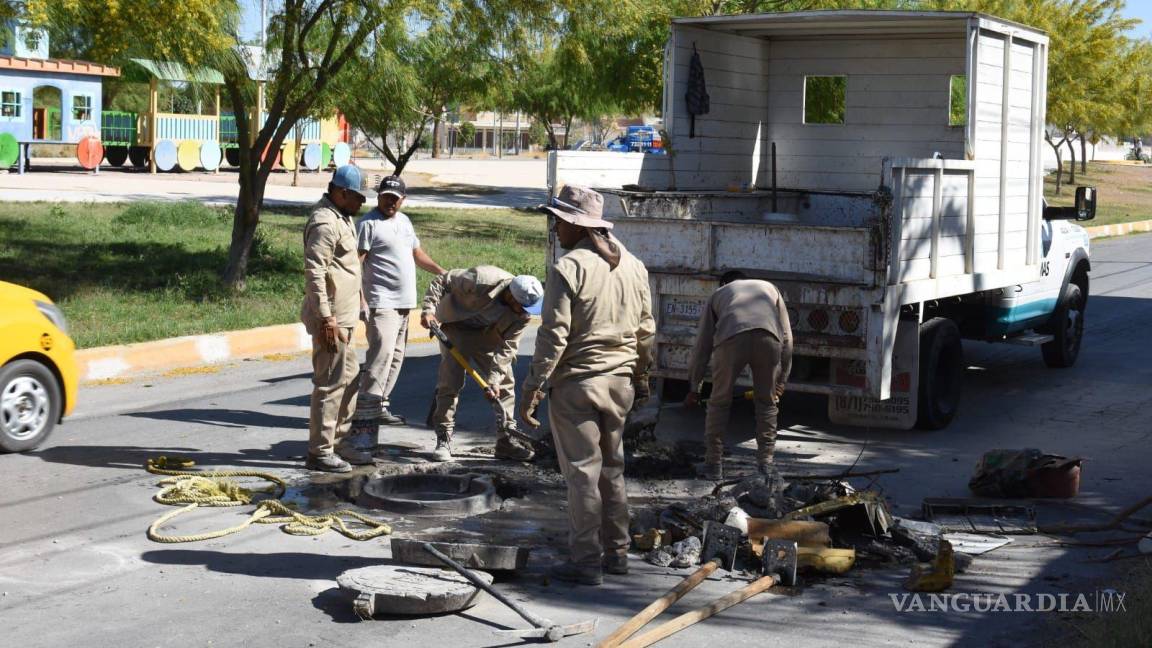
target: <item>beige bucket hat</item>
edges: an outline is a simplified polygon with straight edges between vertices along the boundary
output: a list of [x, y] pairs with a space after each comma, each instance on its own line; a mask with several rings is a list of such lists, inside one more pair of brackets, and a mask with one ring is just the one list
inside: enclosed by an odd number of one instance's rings
[[603, 219], [603, 198], [597, 191], [584, 187], [569, 185], [563, 187], [557, 196], [553, 198], [549, 204], [540, 205], [539, 209], [571, 224], [582, 227], [611, 229], [614, 224]]

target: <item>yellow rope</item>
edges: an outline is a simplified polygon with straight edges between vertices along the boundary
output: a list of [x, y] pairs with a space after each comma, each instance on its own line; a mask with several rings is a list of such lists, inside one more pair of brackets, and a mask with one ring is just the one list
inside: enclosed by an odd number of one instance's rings
[[[318, 536], [332, 529], [351, 539], [363, 541], [390, 534], [392, 529], [384, 522], [346, 509], [323, 515], [306, 515], [293, 510], [276, 498], [286, 493], [286, 483], [276, 475], [254, 471], [189, 471], [196, 464], [189, 458], [161, 456], [147, 461], [145, 468], [148, 472], [169, 476], [158, 483], [164, 488], [154, 496], [154, 500], [162, 504], [183, 507], [162, 516], [149, 526], [146, 537], [158, 543], [181, 543], [213, 539], [239, 532], [254, 523], [267, 524], [280, 524], [283, 531], [291, 535]], [[248, 519], [240, 524], [226, 529], [201, 534], [178, 536], [166, 536], [159, 533], [158, 529], [182, 514], [200, 507], [232, 507], [252, 504], [253, 492], [221, 477], [256, 477], [273, 483], [273, 498], [261, 501]], [[365, 525], [366, 529], [357, 531], [349, 527], [349, 523]]]

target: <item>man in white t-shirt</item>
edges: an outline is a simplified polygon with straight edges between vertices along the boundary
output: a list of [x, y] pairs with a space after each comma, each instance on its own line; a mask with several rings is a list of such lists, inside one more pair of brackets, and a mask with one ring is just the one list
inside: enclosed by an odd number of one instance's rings
[[356, 418], [365, 419], [374, 418], [387, 425], [403, 425], [404, 419], [389, 412], [389, 397], [396, 383], [404, 359], [409, 311], [417, 306], [416, 266], [437, 276], [446, 272], [422, 248], [410, 221], [400, 210], [406, 196], [405, 182], [397, 176], [388, 176], [380, 183], [377, 206], [357, 223], [357, 245], [362, 265], [363, 288], [361, 308], [369, 344], [360, 389]]

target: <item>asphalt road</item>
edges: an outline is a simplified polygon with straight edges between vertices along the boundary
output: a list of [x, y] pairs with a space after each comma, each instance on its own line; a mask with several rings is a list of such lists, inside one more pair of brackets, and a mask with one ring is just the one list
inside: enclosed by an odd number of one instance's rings
[[[309, 366], [306, 356], [234, 364], [210, 373], [163, 377], [85, 388], [77, 412], [43, 448], [29, 454], [0, 456], [0, 625], [9, 646], [212, 646], [517, 645], [490, 630], [524, 625], [514, 614], [489, 599], [463, 615], [358, 622], [334, 579], [344, 570], [387, 560], [387, 542], [353, 542], [335, 534], [301, 539], [261, 525], [227, 538], [194, 544], [160, 545], [145, 538], [146, 526], [169, 509], [150, 500], [159, 478], [141, 470], [146, 457], [173, 453], [191, 456], [203, 467], [271, 470], [306, 488], [313, 479], [298, 467], [305, 450]], [[1046, 370], [1036, 349], [966, 343], [967, 370], [962, 412], [948, 429], [936, 432], [890, 432], [829, 425], [818, 399], [786, 398], [778, 455], [786, 472], [830, 471], [856, 463], [856, 470], [900, 468], [875, 480], [897, 515], [916, 513], [924, 496], [965, 496], [967, 479], [978, 456], [990, 448], [1031, 447], [1085, 458], [1081, 493], [1073, 506], [1043, 508], [1049, 522], [1069, 516], [1103, 521], [1090, 507], [1117, 509], [1148, 495], [1148, 466], [1152, 464], [1152, 346], [1145, 343], [1147, 322], [1152, 321], [1152, 235], [1094, 242], [1092, 284], [1084, 348], [1076, 368]], [[668, 646], [731, 645], [1039, 645], [1069, 622], [1059, 614], [896, 611], [889, 595], [900, 594], [906, 568], [862, 569], [779, 593], [769, 592], [661, 643]], [[504, 518], [511, 533], [534, 535], [549, 545], [534, 554], [527, 574], [497, 583], [516, 598], [559, 623], [598, 617], [600, 638], [685, 574], [632, 561], [633, 575], [608, 578], [604, 588], [568, 588], [539, 578], [564, 535], [562, 502], [530, 496], [516, 502]], [[1063, 547], [1046, 538], [1020, 536], [1010, 545], [978, 558], [952, 591], [979, 593], [1093, 593], [1123, 569], [1123, 563], [1090, 563], [1112, 549]], [[431, 345], [413, 347], [393, 408], [413, 420], [424, 420], [437, 361]], [[474, 467], [491, 463], [479, 452], [491, 444], [488, 413], [474, 387], [465, 395], [458, 444]], [[386, 430], [400, 461], [416, 461], [432, 448], [431, 432], [415, 427]], [[248, 510], [217, 510], [192, 514], [167, 531], [189, 533], [235, 525]], [[698, 481], [633, 482], [629, 491], [638, 499], [671, 498], [704, 491]], [[693, 436], [702, 429], [702, 414], [673, 407], [666, 410], [661, 434]], [[713, 577], [674, 609], [683, 612], [740, 586], [735, 580]], [[751, 452], [749, 411], [735, 417], [731, 439], [742, 457]], [[411, 521], [397, 520], [397, 534], [414, 533]], [[588, 636], [567, 639], [565, 645], [592, 645]]]

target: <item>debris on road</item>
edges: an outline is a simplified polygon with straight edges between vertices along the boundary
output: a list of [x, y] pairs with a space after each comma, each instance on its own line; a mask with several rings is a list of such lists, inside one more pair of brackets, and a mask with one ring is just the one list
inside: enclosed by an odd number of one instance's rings
[[929, 568], [925, 568], [919, 563], [913, 564], [911, 573], [904, 585], [905, 589], [915, 592], [941, 592], [952, 586], [956, 570], [952, 546], [947, 540], [941, 540], [939, 552]]
[[[353, 593], [356, 597], [353, 603], [354, 612], [363, 620], [372, 620], [377, 614], [388, 615], [423, 615], [448, 613], [470, 608], [482, 600], [481, 593], [474, 583], [463, 577], [438, 568], [395, 565], [377, 565], [345, 571], [336, 579], [340, 589]], [[489, 584], [492, 580], [492, 575], [483, 573], [477, 577]]]
[[973, 493], [986, 497], [1008, 498], [1025, 497], [1054, 498], [1072, 498], [1078, 493], [1082, 458], [1045, 454], [1034, 447], [1018, 450], [998, 449], [985, 452], [978, 463], [968, 485]]

